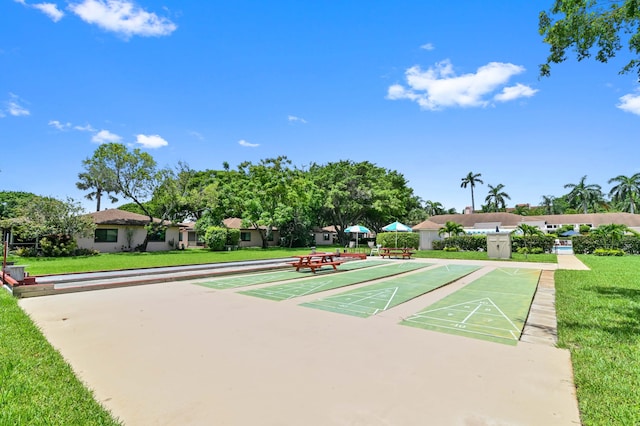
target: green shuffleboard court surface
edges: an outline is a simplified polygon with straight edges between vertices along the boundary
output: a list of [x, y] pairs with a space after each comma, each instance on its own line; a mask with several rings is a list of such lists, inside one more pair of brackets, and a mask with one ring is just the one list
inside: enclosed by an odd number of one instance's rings
[[404, 276], [400, 276], [364, 287], [302, 304], [304, 306], [366, 318], [386, 310], [455, 281], [479, 269], [479, 266], [463, 265], [446, 265]]
[[499, 268], [481, 277], [464, 287], [412, 316], [405, 319], [399, 324], [508, 344], [516, 345], [521, 335], [540, 276], [541, 270], [506, 268]]
[[278, 284], [273, 286], [243, 291], [239, 293], [273, 300], [280, 301], [294, 298], [368, 281], [392, 276], [430, 266], [428, 263], [414, 262], [399, 262], [373, 268], [365, 268], [345, 273], [328, 274], [292, 283]]
[[[325, 272], [337, 272], [330, 266], [324, 268], [318, 269], [315, 275], [309, 270], [296, 272], [292, 267], [291, 270], [262, 273], [254, 273], [239, 275], [228, 276], [215, 279], [209, 281], [195, 283], [198, 285], [218, 289], [224, 289], [241, 287], [296, 279], [316, 276]], [[345, 270], [346, 271], [380, 265], [386, 262], [378, 260], [364, 260], [360, 261], [349, 261], [344, 263], [338, 267], [339, 271]]]

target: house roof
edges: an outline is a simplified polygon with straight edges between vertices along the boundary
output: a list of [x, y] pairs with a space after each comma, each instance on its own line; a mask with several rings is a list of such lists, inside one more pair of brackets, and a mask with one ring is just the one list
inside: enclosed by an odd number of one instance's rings
[[[503, 212], [491, 213], [455, 214], [440, 215], [436, 215], [429, 218], [429, 221], [442, 226], [448, 221], [452, 221], [461, 225], [465, 228], [475, 228], [484, 226], [486, 224], [492, 224], [492, 226], [509, 227], [516, 227], [522, 223], [529, 223], [538, 222], [552, 225], [581, 224], [590, 224], [595, 227], [602, 225], [614, 223], [626, 225], [630, 227], [640, 227], [640, 214], [622, 213], [600, 213], [526, 216]], [[413, 229], [430, 229], [428, 228], [421, 228], [422, 223], [415, 226]]]
[[441, 226], [445, 225], [448, 220], [459, 224], [466, 228], [473, 228], [476, 224], [487, 223], [498, 224], [503, 227], [517, 227], [522, 222], [524, 218], [534, 218], [531, 216], [523, 216], [515, 214], [502, 212], [495, 213], [483, 213], [461, 214], [448, 214], [431, 216], [429, 220]]
[[416, 231], [421, 230], [438, 230], [443, 226], [430, 220], [426, 220], [412, 227], [412, 230]]
[[[242, 219], [240, 218], [228, 218], [223, 220], [223, 225], [228, 228], [233, 229], [256, 229], [256, 227], [255, 226], [251, 226], [247, 227], [242, 226]], [[267, 229], [267, 227], [265, 226], [260, 226], [259, 229]], [[275, 227], [271, 229], [274, 230], [278, 230]]]
[[[117, 209], [108, 209], [88, 214], [88, 216], [92, 217], [93, 221], [96, 225], [118, 225], [139, 226], [143, 226], [149, 223], [149, 218], [148, 216]], [[162, 220], [157, 218], [153, 218], [153, 222], [158, 223], [163, 223], [164, 225], [171, 226], [171, 222]]]

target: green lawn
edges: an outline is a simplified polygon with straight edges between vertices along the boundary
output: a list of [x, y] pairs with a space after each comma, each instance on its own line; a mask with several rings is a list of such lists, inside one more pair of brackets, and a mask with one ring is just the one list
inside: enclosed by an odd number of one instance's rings
[[561, 270], [555, 272], [556, 292], [556, 305], [558, 320], [559, 346], [570, 349], [583, 425], [640, 425], [640, 256], [600, 257], [579, 254], [580, 258], [592, 271], [575, 271]]
[[121, 425], [95, 400], [91, 392], [77, 379], [72, 370], [62, 357], [48, 342], [26, 314], [19, 307], [16, 300], [5, 290], [0, 288], [0, 425]]
[[[124, 253], [104, 253], [94, 256], [90, 256], [63, 258], [39, 258], [35, 257], [25, 258], [10, 255], [7, 260], [26, 266], [25, 270], [32, 276], [54, 274], [142, 268], [227, 262], [245, 260], [254, 260], [280, 258], [285, 258], [298, 254], [309, 254], [310, 248], [297, 248], [291, 249], [279, 248], [260, 249], [248, 248], [235, 251], [214, 252], [204, 249], [193, 249], [164, 252]], [[416, 252], [415, 257], [422, 258], [441, 258], [471, 260], [489, 260], [486, 252], [446, 252], [439, 250], [424, 250]], [[556, 263], [556, 254], [531, 254], [527, 256], [520, 254], [513, 254], [513, 258], [504, 262], [519, 261]], [[336, 247], [321, 247], [317, 250], [335, 251]]]
[[306, 254], [310, 252], [309, 248], [295, 249], [280, 248], [258, 249], [251, 248], [232, 251], [215, 252], [204, 249], [196, 249], [156, 252], [132, 253], [104, 253], [94, 256], [59, 258], [39, 258], [35, 257], [23, 258], [15, 256], [9, 256], [7, 260], [20, 265], [26, 265], [25, 269], [31, 276], [79, 272], [102, 271], [154, 267], [202, 264], [227, 262], [245, 260], [257, 260], [289, 257], [296, 254]]

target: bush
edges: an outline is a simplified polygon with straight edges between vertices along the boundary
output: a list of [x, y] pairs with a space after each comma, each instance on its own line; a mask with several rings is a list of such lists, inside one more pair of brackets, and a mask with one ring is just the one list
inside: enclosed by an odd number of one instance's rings
[[552, 252], [555, 239], [555, 236], [546, 234], [548, 235], [529, 235], [525, 237], [520, 235], [512, 235], [512, 252], [523, 253], [520, 249], [528, 249], [528, 253], [539, 253]]
[[620, 250], [627, 254], [631, 254], [636, 255], [640, 254], [640, 237], [635, 235], [624, 235], [621, 240], [616, 242], [612, 247], [606, 247], [612, 245], [612, 240], [605, 240], [601, 237], [592, 235], [576, 235], [572, 237], [573, 252], [577, 254], [595, 254], [595, 250], [607, 248]]
[[37, 249], [34, 247], [20, 247], [16, 248], [15, 253], [17, 256], [24, 257], [35, 257], [39, 254], [38, 253]]
[[443, 240], [436, 240], [432, 241], [432, 249], [435, 250], [443, 250], [445, 246], [445, 241]]
[[622, 256], [625, 254], [623, 250], [615, 249], [605, 249], [599, 248], [594, 251], [593, 254], [597, 256]]
[[448, 247], [444, 247], [443, 251], [448, 252], [456, 252], [460, 251], [458, 247], [454, 246], [446, 246]]
[[396, 247], [396, 237], [397, 239], [397, 247], [404, 247], [409, 248], [418, 249], [419, 245], [419, 234], [411, 232], [385, 232], [377, 234], [376, 239], [376, 243], [382, 245], [382, 247]]
[[227, 228], [214, 226], [209, 226], [206, 230], [204, 238], [204, 242], [210, 250], [216, 251], [220, 251], [224, 250], [225, 244], [227, 240]]
[[486, 251], [487, 247], [487, 240], [485, 235], [464, 235], [462, 236], [455, 236], [449, 237], [444, 240], [445, 244], [444, 243], [445, 248], [448, 247], [455, 247], [459, 250], [464, 251]]
[[226, 245], [231, 246], [236, 246], [239, 244], [240, 236], [241, 233], [239, 229], [231, 228], [227, 228], [226, 239]]
[[73, 256], [77, 249], [77, 243], [71, 236], [64, 234], [56, 234], [43, 237], [40, 241], [40, 245], [43, 257], [64, 257]]

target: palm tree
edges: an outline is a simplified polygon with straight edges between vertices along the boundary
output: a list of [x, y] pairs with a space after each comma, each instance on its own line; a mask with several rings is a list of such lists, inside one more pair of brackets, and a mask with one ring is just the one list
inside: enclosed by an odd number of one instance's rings
[[630, 229], [627, 225], [621, 224], [615, 224], [611, 223], [613, 224], [601, 225], [599, 226], [591, 232], [592, 235], [600, 237], [603, 244], [604, 248], [610, 248], [612, 249], [618, 246], [623, 237], [627, 233], [631, 233], [637, 235], [638, 233]]
[[525, 251], [525, 258], [527, 258], [528, 254], [527, 237], [536, 236], [544, 236], [544, 232], [540, 230], [537, 226], [529, 225], [525, 223], [520, 223], [515, 229], [512, 233], [522, 233]]
[[491, 211], [496, 212], [500, 209], [506, 209], [506, 204], [505, 199], [510, 199], [510, 196], [506, 192], [502, 191], [504, 187], [504, 184], [499, 184], [495, 187], [489, 184], [489, 192], [485, 200], [488, 206], [488, 210]]
[[439, 215], [444, 213], [444, 207], [440, 202], [436, 202], [429, 200], [425, 201], [425, 205], [424, 209], [429, 216]]
[[579, 206], [583, 211], [583, 213], [587, 215], [589, 206], [594, 206], [602, 202], [604, 197], [602, 193], [601, 186], [597, 184], [586, 184], [585, 181], [587, 177], [585, 174], [580, 180], [579, 184], [568, 184], [564, 185], [564, 188], [571, 188], [570, 194], [567, 194], [567, 199], [572, 206], [573, 207]]
[[465, 232], [463, 226], [455, 222], [451, 221], [447, 221], [443, 227], [439, 229], [438, 233], [439, 237], [446, 233], [450, 237], [455, 235], [456, 236]]
[[542, 196], [542, 207], [544, 207], [545, 214], [552, 215], [552, 214], [556, 214], [555, 197], [551, 195], [546, 195], [548, 196]]
[[77, 188], [83, 191], [93, 190], [84, 196], [89, 200], [96, 200], [96, 211], [100, 211], [102, 197], [106, 194], [112, 203], [118, 202], [118, 199], [109, 193], [117, 191], [105, 187], [110, 186], [100, 179], [99, 175], [88, 172], [83, 172], [78, 174], [79, 181], [75, 184]]
[[635, 213], [637, 205], [640, 200], [640, 173], [637, 173], [629, 177], [622, 175], [613, 178], [608, 181], [609, 185], [614, 182], [618, 183], [610, 190], [609, 195], [614, 202], [620, 203], [623, 207], [623, 211], [628, 211], [633, 214]]
[[480, 179], [481, 173], [474, 174], [473, 172], [469, 172], [467, 176], [462, 179], [461, 188], [465, 188], [469, 185], [471, 190], [472, 208], [472, 214], [475, 209], [474, 192], [473, 190], [477, 183], [483, 184], [484, 182]]

